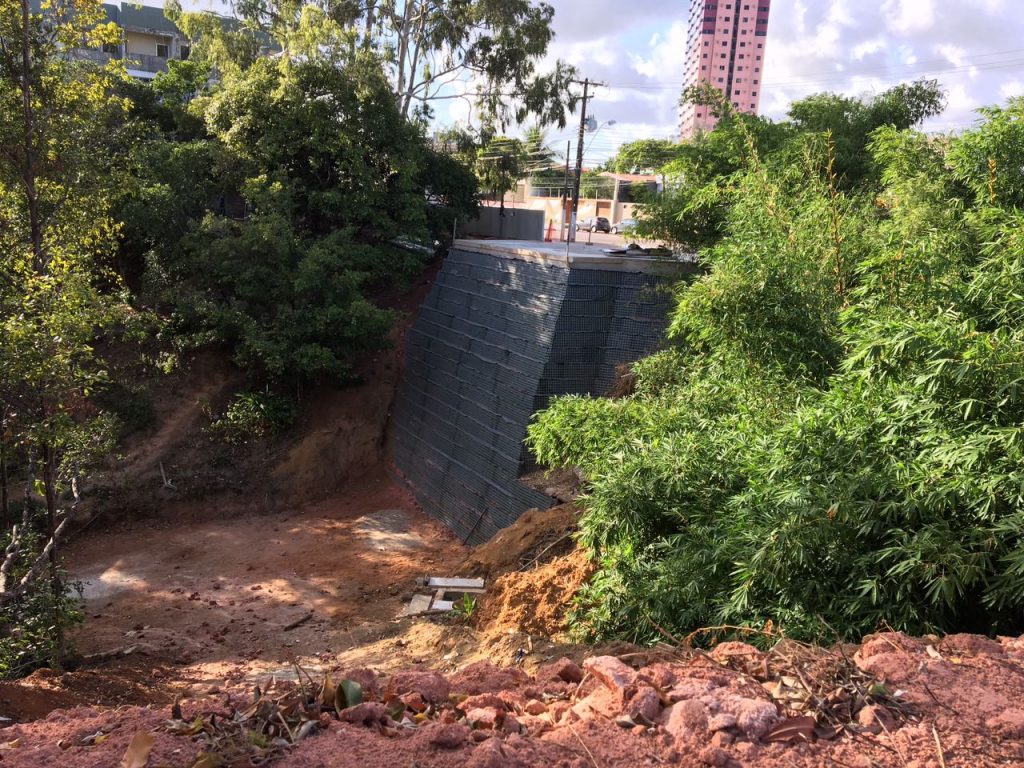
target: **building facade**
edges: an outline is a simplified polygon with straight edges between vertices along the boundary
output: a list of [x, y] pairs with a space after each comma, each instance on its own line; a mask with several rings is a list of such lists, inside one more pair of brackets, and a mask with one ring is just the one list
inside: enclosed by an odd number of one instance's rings
[[[771, 0], [691, 0], [684, 88], [707, 82], [725, 94], [735, 110], [750, 114], [758, 114], [763, 76], [766, 41]], [[712, 129], [718, 120], [707, 106], [684, 103], [680, 113], [680, 138], [686, 140], [698, 133]]]
[[105, 45], [101, 50], [78, 48], [73, 51], [75, 56], [103, 63], [112, 59], [124, 60], [128, 74], [139, 79], [152, 79], [160, 72], [166, 72], [168, 68], [167, 62], [171, 59], [186, 60], [190, 53], [190, 42], [165, 15], [162, 7], [136, 5], [129, 2], [122, 2], [118, 4], [104, 4], [105, 21], [114, 23], [122, 31], [121, 40], [118, 44]]

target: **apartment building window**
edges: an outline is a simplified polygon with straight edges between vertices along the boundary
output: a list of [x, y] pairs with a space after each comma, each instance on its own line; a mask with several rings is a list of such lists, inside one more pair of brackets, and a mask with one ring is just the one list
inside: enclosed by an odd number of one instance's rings
[[114, 55], [118, 55], [120, 46], [116, 43], [104, 43], [102, 46], [102, 51], [107, 54]]
[[724, 82], [724, 78], [720, 77], [717, 80], [717, 82], [721, 83]]
[[720, 53], [720, 58], [724, 59], [727, 58], [727, 54], [726, 53], [722, 53], [721, 55]]
[[759, 81], [758, 79], [754, 79], [753, 82], [755, 85], [759, 83]]
[[169, 57], [169, 49], [168, 45], [164, 44], [157, 44], [156, 49], [156, 56], [159, 58], [165, 58], [165, 59]]
[[[741, 92], [739, 91], [741, 90], [734, 90], [734, 95], [739, 96]], [[734, 106], [738, 106], [738, 104], [737, 104]]]
[[180, 56], [181, 60], [188, 60], [190, 56], [190, 45], [181, 45], [180, 48]]

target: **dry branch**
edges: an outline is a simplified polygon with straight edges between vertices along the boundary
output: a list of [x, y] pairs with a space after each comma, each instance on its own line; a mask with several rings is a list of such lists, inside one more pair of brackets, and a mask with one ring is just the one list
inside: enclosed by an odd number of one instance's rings
[[22, 596], [35, 579], [39, 577], [47, 566], [50, 554], [63, 538], [70, 524], [70, 517], [66, 517], [55, 530], [53, 535], [28, 571], [14, 588], [0, 592], [0, 607], [5, 606]]

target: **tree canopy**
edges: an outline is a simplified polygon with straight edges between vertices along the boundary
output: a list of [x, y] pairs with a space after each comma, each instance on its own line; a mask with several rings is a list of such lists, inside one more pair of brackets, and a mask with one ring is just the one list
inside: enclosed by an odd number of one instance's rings
[[539, 70], [553, 36], [551, 25], [554, 9], [546, 3], [530, 0], [370, 0], [364, 4], [341, 0], [324, 0], [314, 3], [297, 0], [237, 0], [230, 5], [239, 23], [228, 23], [208, 12], [184, 12], [178, 0], [171, 0], [167, 9], [178, 25], [198, 42], [194, 53], [224, 72], [237, 72], [254, 64], [261, 49], [274, 48], [287, 60], [322, 59], [344, 67], [358, 55], [375, 54], [382, 62], [399, 112], [404, 118], [432, 116], [437, 104], [461, 99], [476, 109], [484, 125], [505, 125], [511, 121], [522, 122], [530, 116], [544, 124], [564, 126], [577, 98], [570, 90], [574, 69], [559, 61], [547, 73]]
[[[576, 605], [575, 626], [583, 636], [648, 638], [710, 626], [734, 625], [810, 638], [857, 636], [886, 624], [909, 632], [1019, 630], [1024, 588], [1024, 501], [1020, 494], [1020, 446], [1024, 407], [1019, 385], [1024, 357], [1018, 298], [1022, 291], [1020, 168], [1024, 166], [1024, 100], [1013, 99], [1004, 107], [985, 110], [983, 124], [959, 137], [931, 137], [893, 123], [848, 131], [865, 142], [841, 175], [839, 148], [827, 126], [841, 128], [849, 117], [814, 120], [814, 131], [787, 125], [783, 149], [754, 132], [776, 130], [759, 121], [736, 118], [694, 145], [707, 148], [737, 136], [740, 154], [721, 183], [728, 197], [704, 256], [707, 272], [680, 289], [666, 349], [635, 365], [636, 391], [621, 399], [561, 398], [529, 429], [532, 448], [544, 464], [579, 466], [587, 478], [581, 538], [602, 566]], [[806, 121], [832, 97], [811, 99], [793, 108]], [[895, 109], [905, 124], [930, 111], [938, 101], [928, 98], [922, 111]]]

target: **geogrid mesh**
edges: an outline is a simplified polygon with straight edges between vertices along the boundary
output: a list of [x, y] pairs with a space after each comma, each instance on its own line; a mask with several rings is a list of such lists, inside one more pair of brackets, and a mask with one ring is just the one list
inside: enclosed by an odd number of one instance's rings
[[423, 509], [472, 545], [486, 540], [529, 508], [551, 506], [552, 499], [519, 483], [517, 478], [530, 459], [523, 443], [530, 417], [557, 394], [604, 394], [614, 382], [616, 365], [635, 360], [657, 348], [665, 328], [671, 297], [658, 289], [665, 279], [642, 273], [572, 269], [504, 256], [451, 250], [407, 337], [406, 366], [391, 423], [390, 451], [393, 462]]

